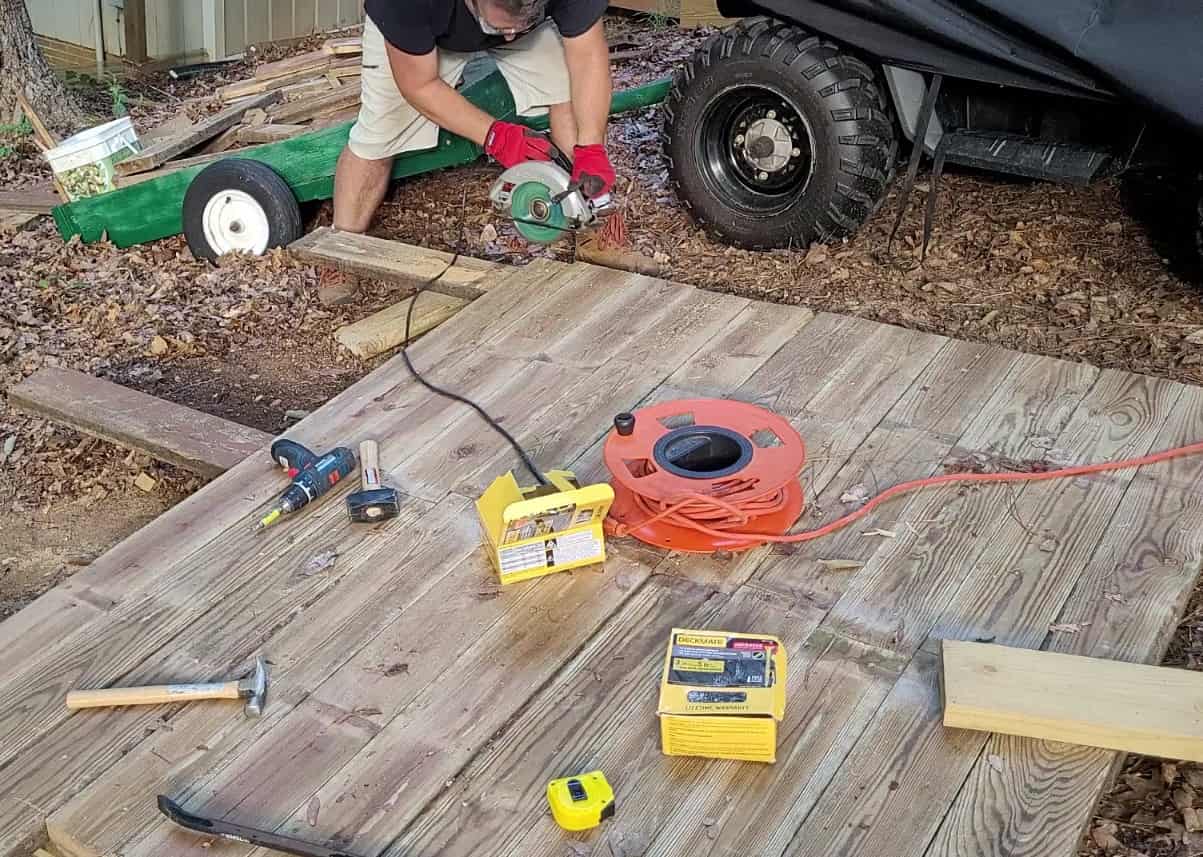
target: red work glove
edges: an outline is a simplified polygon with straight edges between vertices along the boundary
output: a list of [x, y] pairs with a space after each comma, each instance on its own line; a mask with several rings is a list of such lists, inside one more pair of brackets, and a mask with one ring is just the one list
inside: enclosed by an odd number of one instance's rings
[[498, 120], [491, 125], [486, 136], [484, 148], [487, 155], [491, 156], [506, 169], [527, 161], [550, 161], [552, 144], [547, 137], [523, 126]]
[[617, 176], [603, 145], [599, 144], [575, 145], [571, 180], [573, 184], [579, 186], [584, 196], [591, 199], [606, 195], [612, 190]]

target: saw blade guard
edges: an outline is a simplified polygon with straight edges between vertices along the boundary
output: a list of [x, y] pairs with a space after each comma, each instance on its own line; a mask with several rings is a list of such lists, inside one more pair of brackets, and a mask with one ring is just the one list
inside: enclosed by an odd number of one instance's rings
[[577, 189], [570, 190], [570, 173], [554, 162], [529, 161], [507, 169], [494, 183], [488, 196], [497, 210], [514, 220], [519, 233], [532, 242], [546, 244], [555, 241], [567, 232], [589, 226], [609, 210], [609, 196], [595, 201], [588, 200]]

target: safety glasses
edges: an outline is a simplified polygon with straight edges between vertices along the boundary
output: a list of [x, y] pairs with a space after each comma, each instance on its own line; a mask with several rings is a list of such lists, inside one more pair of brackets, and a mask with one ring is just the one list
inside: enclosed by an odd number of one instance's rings
[[476, 20], [482, 32], [488, 35], [501, 35], [512, 39], [527, 34], [539, 26], [543, 22], [542, 7], [540, 4], [537, 11], [532, 12], [531, 19], [521, 26], [517, 27], [500, 28], [493, 25], [482, 13], [476, 0], [465, 0], [465, 5]]

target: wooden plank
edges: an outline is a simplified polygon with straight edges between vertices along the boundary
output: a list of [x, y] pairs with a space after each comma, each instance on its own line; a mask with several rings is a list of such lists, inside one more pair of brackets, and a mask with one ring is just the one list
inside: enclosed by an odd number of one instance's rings
[[118, 175], [129, 175], [154, 169], [174, 157], [200, 145], [236, 125], [247, 110], [265, 107], [279, 100], [279, 93], [274, 91], [260, 94], [236, 105], [230, 107], [198, 123], [188, 132], [172, 139], [156, 144], [121, 162], [115, 167]]
[[255, 71], [255, 78], [261, 80], [268, 80], [291, 75], [300, 72], [307, 72], [312, 73], [322, 71], [329, 67], [332, 56], [321, 49], [313, 51], [291, 57], [278, 61], [259, 65]]
[[322, 51], [328, 55], [335, 56], [357, 55], [362, 53], [362, 37], [355, 36], [351, 37], [327, 39], [322, 46]]
[[410, 304], [414, 303], [410, 326], [410, 337], [416, 338], [441, 324], [453, 316], [469, 302], [464, 299], [425, 291], [412, 298], [407, 298], [354, 323], [342, 326], [335, 333], [335, 339], [353, 354], [361, 359], [368, 359], [397, 347], [403, 343], [406, 329], [406, 319]]
[[56, 193], [47, 187], [35, 187], [19, 190], [0, 190], [0, 209], [16, 212], [24, 212], [38, 214], [48, 214], [62, 201]]
[[1203, 761], [1203, 676], [1192, 671], [964, 641], [941, 641], [943, 720], [945, 727], [993, 732], [1191, 761]]
[[254, 144], [272, 143], [293, 138], [311, 130], [307, 125], [266, 123], [258, 125], [245, 126], [234, 129], [239, 143]]
[[38, 213], [25, 211], [8, 211], [0, 208], [0, 231], [5, 232], [15, 231], [22, 228], [30, 222], [40, 216]]
[[198, 151], [203, 154], [211, 154], [224, 153], [236, 145], [240, 142], [240, 126], [236, 125], [227, 129], [211, 140]]
[[288, 250], [302, 260], [321, 265], [327, 265], [355, 274], [410, 286], [421, 285], [445, 271], [438, 281], [427, 286], [431, 291], [471, 300], [482, 295], [503, 265], [460, 255], [452, 267], [446, 268], [453, 258], [451, 253], [421, 248], [371, 236], [336, 231], [328, 227], [321, 227], [291, 244]]
[[268, 109], [269, 120], [276, 124], [289, 124], [330, 115], [360, 104], [360, 82], [356, 81], [333, 90], [328, 94], [312, 98], [279, 104]]
[[14, 407], [52, 419], [90, 435], [146, 452], [156, 458], [211, 478], [217, 476], [271, 443], [272, 435], [203, 413], [72, 370], [51, 367], [40, 370], [8, 390], [9, 401]]
[[122, 10], [124, 45], [124, 56], [128, 61], [138, 64], [143, 63], [149, 58], [147, 40], [146, 15], [146, 0], [125, 0]]
[[270, 91], [279, 90], [284, 91], [283, 100], [295, 100], [297, 92], [309, 86], [309, 95], [320, 88], [314, 85], [319, 81], [322, 85], [320, 89], [329, 89], [329, 82], [325, 76], [326, 71], [320, 70], [301, 70], [289, 75], [268, 79], [252, 78], [232, 83], [217, 89], [217, 96], [227, 104], [242, 98]]

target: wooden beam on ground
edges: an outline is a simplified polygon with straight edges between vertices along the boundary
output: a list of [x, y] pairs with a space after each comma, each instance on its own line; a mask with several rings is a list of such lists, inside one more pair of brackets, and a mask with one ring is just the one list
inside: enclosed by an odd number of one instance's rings
[[0, 209], [16, 212], [27, 212], [37, 214], [49, 214], [61, 201], [57, 194], [45, 187], [37, 187], [28, 189], [5, 191], [0, 191]]
[[213, 138], [237, 124], [248, 110], [265, 107], [274, 103], [280, 98], [278, 90], [261, 94], [224, 110], [200, 122], [181, 135], [154, 145], [116, 165], [116, 172], [121, 175], [129, 175], [148, 171], [160, 166], [176, 156], [188, 151]]
[[146, 0], [125, 0], [122, 12], [125, 48], [124, 53], [126, 59], [134, 63], [144, 63], [148, 58], [146, 20]]
[[323, 226], [289, 245], [289, 250], [302, 260], [316, 264], [330, 266], [349, 273], [411, 286], [422, 286], [442, 272], [437, 281], [426, 286], [429, 290], [471, 300], [486, 292], [506, 266], [461, 255], [450, 269], [446, 267], [453, 257], [450, 253], [418, 247], [376, 237], [336, 231]]
[[1203, 674], [1192, 671], [980, 643], [944, 640], [942, 673], [943, 721], [946, 727], [980, 730], [1191, 761], [1203, 761]]
[[[335, 339], [357, 357], [367, 359], [388, 351], [401, 345], [404, 339], [406, 318], [412, 298], [407, 298], [359, 321], [340, 327], [335, 334]], [[439, 325], [453, 316], [470, 302], [465, 299], [423, 290], [417, 297], [410, 324], [410, 337], [415, 338]]]
[[43, 368], [8, 390], [9, 403], [15, 408], [51, 419], [89, 435], [145, 452], [158, 459], [210, 478], [217, 476], [270, 444], [272, 436], [261, 431], [160, 399], [84, 373], [60, 368]]

